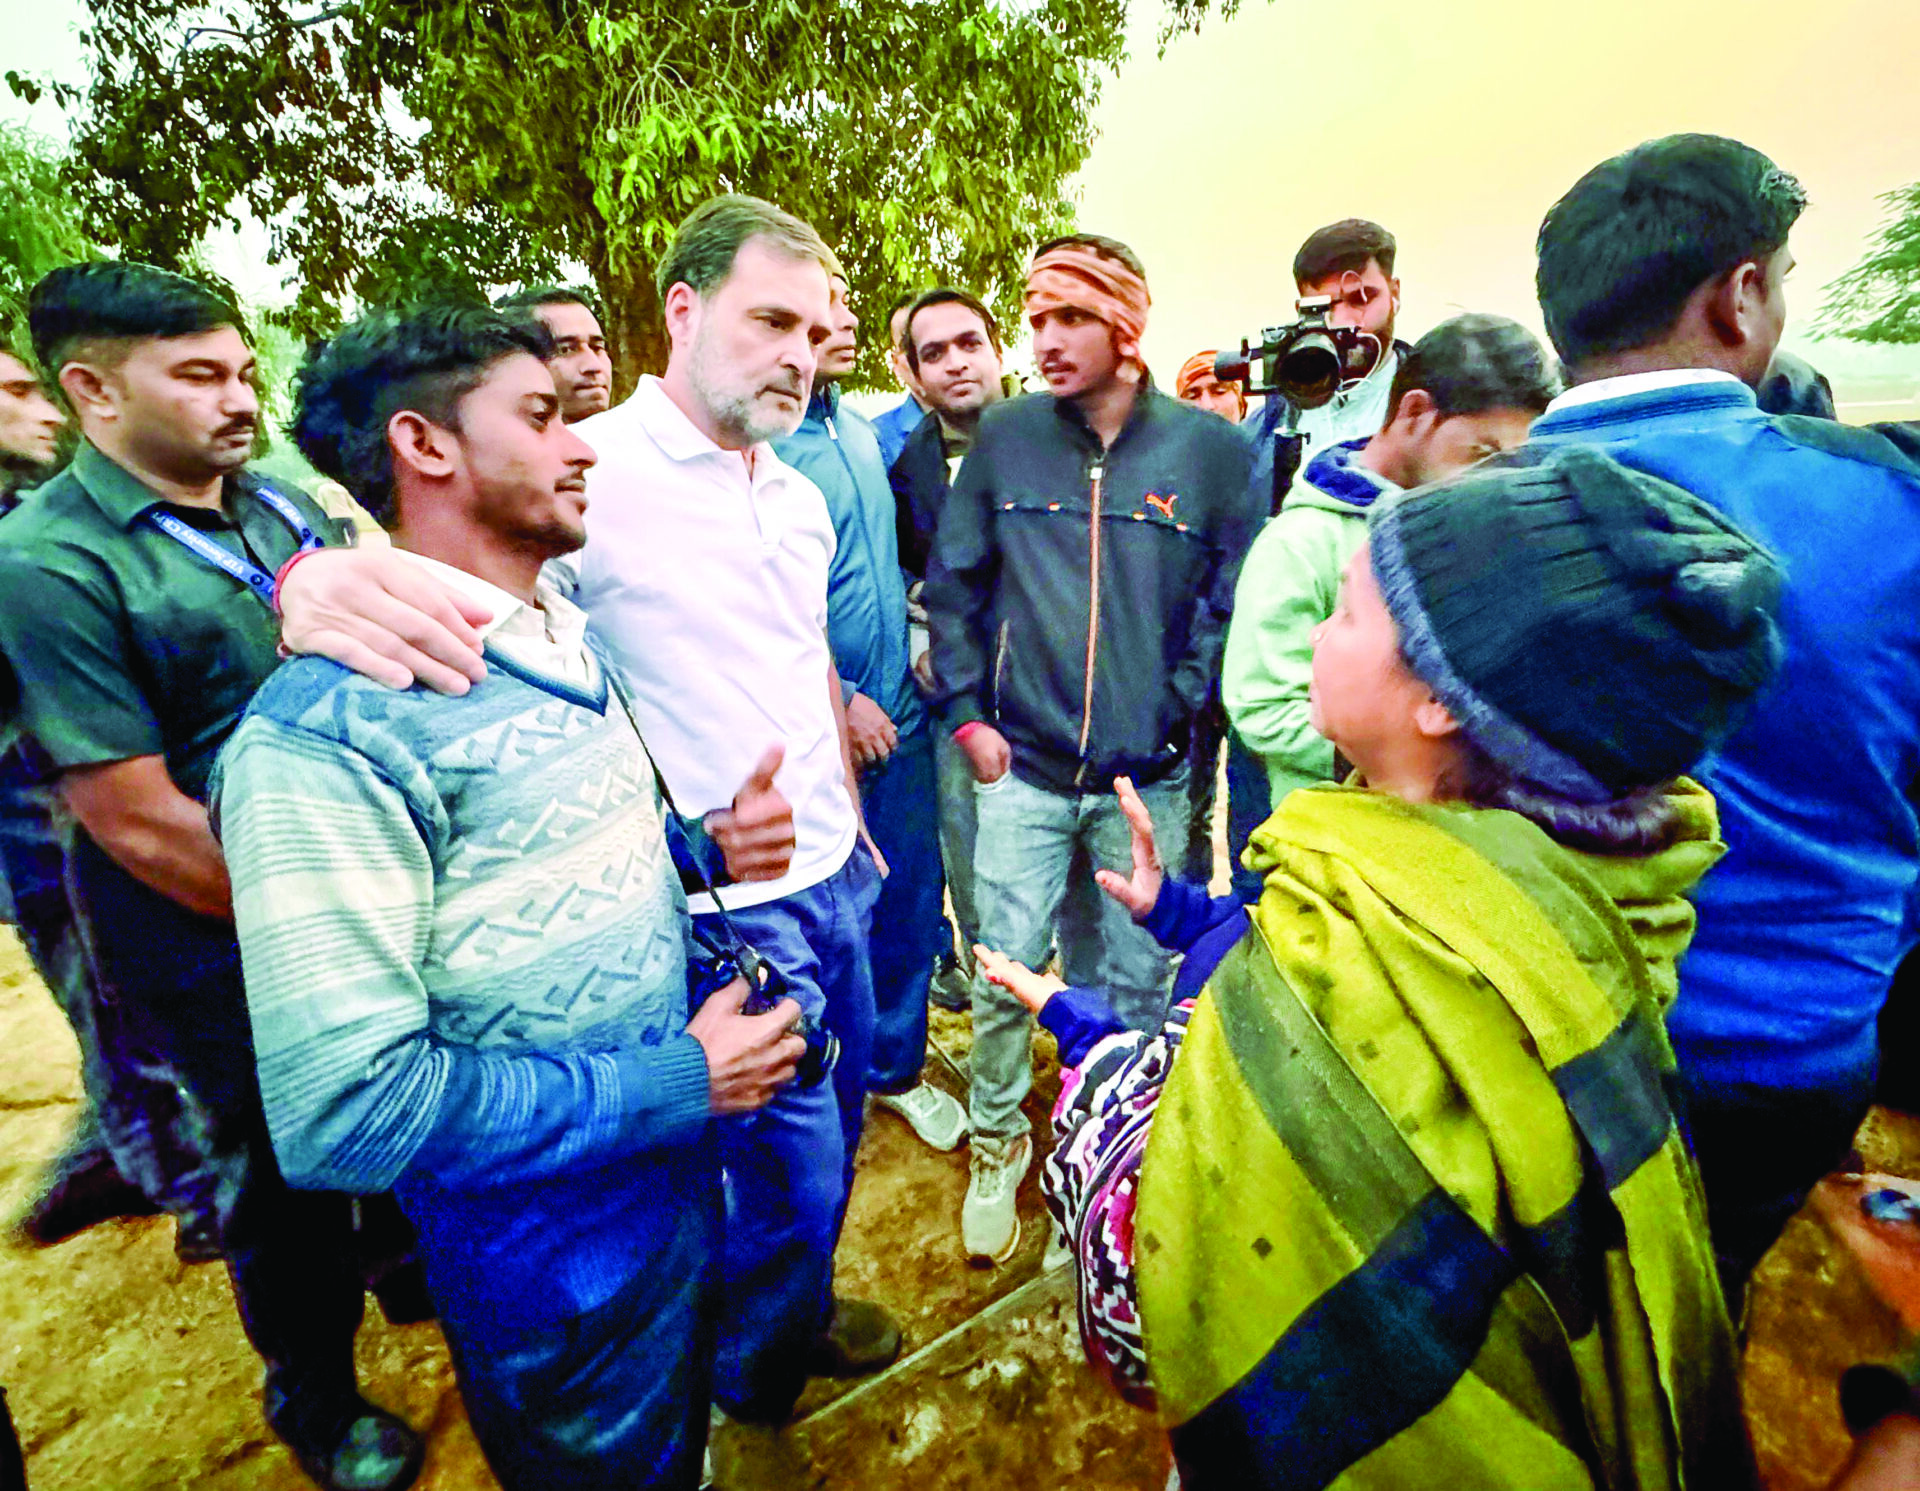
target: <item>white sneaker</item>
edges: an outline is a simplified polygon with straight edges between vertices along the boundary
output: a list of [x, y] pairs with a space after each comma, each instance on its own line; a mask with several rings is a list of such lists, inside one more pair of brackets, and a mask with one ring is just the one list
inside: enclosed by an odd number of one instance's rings
[[1055, 1228], [1050, 1228], [1046, 1247], [1042, 1260], [1042, 1271], [1048, 1273], [1064, 1267], [1073, 1261], [1073, 1252]]
[[1005, 1262], [1016, 1250], [1021, 1233], [1016, 1204], [1017, 1190], [1031, 1163], [1034, 1147], [1029, 1134], [1008, 1138], [975, 1135], [972, 1140], [970, 1185], [962, 1209], [963, 1245], [971, 1262], [978, 1266]]
[[955, 1149], [967, 1137], [968, 1125], [966, 1110], [957, 1099], [935, 1086], [923, 1082], [902, 1094], [876, 1095], [875, 1103], [902, 1117], [925, 1144], [937, 1151], [946, 1152]]
[[716, 1485], [712, 1446], [712, 1436], [731, 1421], [718, 1404], [710, 1404], [709, 1441], [704, 1451], [702, 1476], [699, 1491], [715, 1491]]

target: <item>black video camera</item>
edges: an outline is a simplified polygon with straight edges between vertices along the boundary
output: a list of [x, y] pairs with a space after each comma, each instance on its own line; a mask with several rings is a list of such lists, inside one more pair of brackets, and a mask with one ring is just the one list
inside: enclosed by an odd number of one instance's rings
[[[1257, 350], [1244, 339], [1238, 352], [1224, 351], [1216, 359], [1214, 373], [1219, 382], [1241, 382], [1250, 396], [1283, 395], [1296, 409], [1315, 409], [1329, 402], [1344, 384], [1363, 378], [1376, 363], [1382, 351], [1380, 340], [1368, 332], [1330, 324], [1331, 296], [1304, 297], [1295, 303], [1299, 319], [1293, 324], [1264, 329]], [[1256, 384], [1250, 375], [1256, 358], [1260, 367], [1260, 382]]]
[[[690, 1013], [704, 1004], [707, 999], [738, 979], [745, 979], [749, 990], [742, 1012], [753, 1015], [766, 1013], [791, 992], [779, 969], [744, 943], [722, 948], [696, 932], [695, 936], [706, 955], [691, 960], [689, 971]], [[817, 1086], [832, 1072], [840, 1056], [839, 1038], [805, 1013], [793, 1030], [804, 1039], [806, 1047], [796, 1066], [795, 1084], [803, 1089]]]

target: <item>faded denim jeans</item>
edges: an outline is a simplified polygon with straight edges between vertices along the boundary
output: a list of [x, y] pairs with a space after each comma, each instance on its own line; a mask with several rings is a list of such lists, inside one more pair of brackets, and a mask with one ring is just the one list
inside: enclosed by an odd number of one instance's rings
[[[975, 887], [983, 943], [1032, 968], [1043, 966], [1054, 944], [1056, 917], [1066, 899], [1077, 848], [1091, 866], [1131, 874], [1131, 833], [1113, 791], [1063, 795], [1031, 785], [1010, 772], [991, 784], [974, 784], [976, 810]], [[1031, 1086], [1031, 1016], [1012, 995], [980, 978], [974, 982], [970, 1112], [974, 1132], [999, 1137], [1017, 1135], [1030, 1127], [1019, 1109]], [[1074, 970], [1074, 977], [1101, 986], [1121, 1019], [1138, 1030], [1158, 1030], [1166, 1011], [1169, 955], [1117, 902], [1096, 889], [1091, 899], [1099, 901], [1097, 969]], [[1185, 854], [1190, 809], [1185, 769], [1140, 791], [1153, 821], [1161, 862], [1178, 866]]]
[[975, 889], [976, 826], [975, 783], [967, 755], [944, 728], [936, 725], [934, 741], [938, 799], [939, 844], [945, 872], [945, 881], [963, 946], [970, 952], [971, 942], [979, 936]]

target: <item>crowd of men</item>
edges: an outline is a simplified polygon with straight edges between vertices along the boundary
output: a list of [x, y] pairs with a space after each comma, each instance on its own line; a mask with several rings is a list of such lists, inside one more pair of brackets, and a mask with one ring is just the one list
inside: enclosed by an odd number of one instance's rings
[[[1317, 724], [1311, 657], [1374, 514], [1483, 460], [1553, 442], [1592, 445], [1703, 498], [1775, 554], [1788, 576], [1782, 674], [1704, 770], [1730, 852], [1697, 893], [1698, 928], [1668, 1025], [1729, 1299], [1819, 1177], [1844, 1156], [1875, 1089], [1878, 1015], [1920, 927], [1920, 441], [1839, 425], [1818, 376], [1778, 353], [1799, 186], [1744, 145], [1683, 135], [1651, 143], [1583, 177], [1542, 227], [1538, 288], [1557, 359], [1514, 321], [1467, 313], [1403, 342], [1394, 238], [1372, 222], [1333, 223], [1300, 247], [1293, 286], [1370, 339], [1371, 363], [1317, 408], [1249, 399], [1198, 352], [1163, 392], [1144, 364], [1148, 271], [1123, 243], [1079, 232], [1035, 249], [1022, 309], [1043, 391], [1022, 394], [1003, 366], [1008, 331], [972, 289], [938, 285], [902, 298], [883, 320], [903, 401], [871, 422], [841, 399], [860, 324], [833, 248], [778, 206], [732, 194], [697, 207], [657, 268], [671, 356], [618, 402], [601, 310], [588, 292], [536, 287], [485, 305], [373, 308], [310, 352], [295, 381], [292, 441], [323, 480], [311, 491], [249, 469], [262, 428], [256, 364], [240, 313], [192, 280], [124, 261], [63, 267], [33, 289], [24, 342], [0, 354], [0, 580], [9, 731], [0, 860], [24, 942], [80, 1041], [89, 1112], [24, 1227], [45, 1244], [109, 1216], [172, 1213], [182, 1259], [225, 1261], [242, 1321], [265, 1366], [265, 1415], [320, 1486], [396, 1489], [419, 1473], [419, 1433], [359, 1394], [352, 1349], [369, 1287], [393, 1319], [439, 1318], [487, 1461], [506, 1488], [699, 1485], [711, 1408], [752, 1424], [784, 1422], [810, 1376], [875, 1372], [902, 1350], [885, 1309], [835, 1293], [832, 1266], [870, 1105], [970, 1163], [955, 1247], [982, 1268], [1006, 1263], [1021, 1241], [1017, 1194], [1034, 1163], [1029, 1007], [974, 964], [977, 944], [1107, 994], [1126, 1026], [1155, 1032], [1169, 1011], [1170, 956], [1119, 892], [1146, 824], [1165, 864], [1210, 879], [1216, 779], [1234, 856], [1287, 794], [1349, 771]], [[930, 1000], [971, 1012], [966, 1103], [925, 1078]]]

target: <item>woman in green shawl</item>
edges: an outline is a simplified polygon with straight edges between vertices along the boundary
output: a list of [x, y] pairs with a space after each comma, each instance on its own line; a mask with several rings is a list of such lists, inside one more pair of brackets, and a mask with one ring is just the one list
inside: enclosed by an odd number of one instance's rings
[[1023, 996], [1060, 1039], [1067, 1072], [1046, 1179], [1049, 1204], [1076, 1257], [1083, 1338], [1093, 1359], [1131, 1396], [1158, 1402], [1186, 1491], [1323, 1486], [1474, 1491], [1741, 1486], [1752, 1476], [1735, 1384], [1735, 1355], [1694, 1171], [1671, 1102], [1672, 1057], [1661, 1024], [1693, 921], [1684, 894], [1723, 852], [1711, 798], [1681, 776], [1723, 737], [1776, 664], [1780, 571], [1768, 555], [1699, 500], [1586, 449], [1491, 462], [1379, 511], [1314, 644], [1313, 720], [1356, 768], [1352, 783], [1295, 791], [1253, 837], [1245, 862], [1265, 877], [1256, 905], [1219, 902], [1162, 877], [1140, 812], [1132, 877], [1102, 870], [1102, 885], [1185, 957], [1167, 1027], [1155, 1038], [1124, 1032], [1097, 998], [985, 954], [986, 971]]

